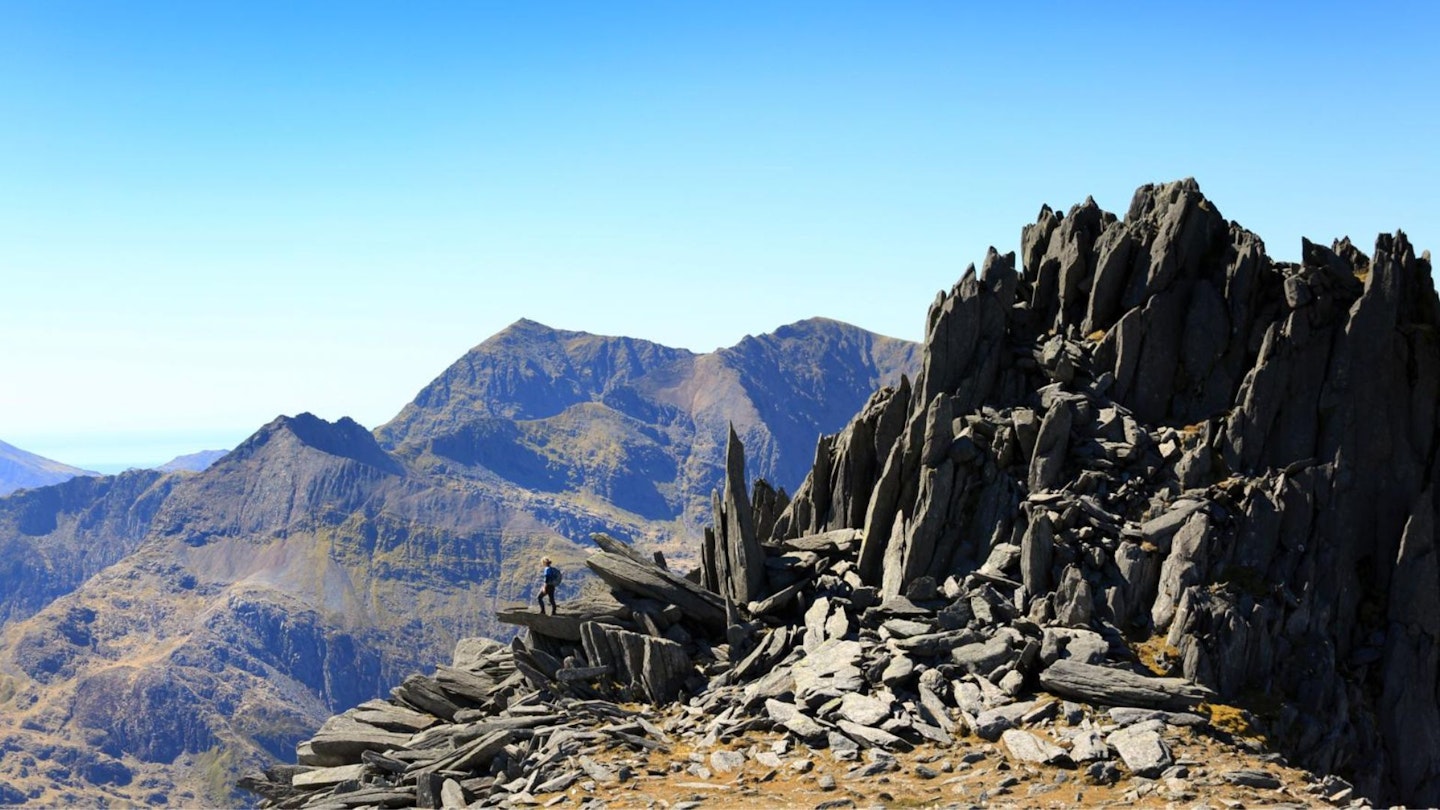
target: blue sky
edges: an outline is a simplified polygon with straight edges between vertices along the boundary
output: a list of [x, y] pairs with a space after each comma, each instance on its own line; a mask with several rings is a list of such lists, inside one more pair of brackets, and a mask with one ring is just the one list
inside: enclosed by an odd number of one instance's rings
[[175, 3], [119, 3], [7, 0], [0, 9], [0, 440], [71, 463], [94, 466], [157, 463], [181, 452], [232, 445], [277, 414], [307, 411], [379, 425], [469, 347], [523, 316], [566, 329], [632, 335], [703, 352], [819, 314], [918, 340], [927, 304], [990, 245], [1012, 251], [1042, 203], [1067, 208], [1089, 196], [1122, 214], [1136, 185], [1194, 175], [1224, 215], [1259, 233], [1277, 258], [1295, 259], [1301, 235], [1323, 242], [1346, 233], [1368, 249], [1377, 232], [1405, 228], [1420, 249], [1440, 247], [1432, 196], [1440, 178], [1435, 139], [1440, 82], [1436, 4], [1028, 3], [1007, 10], [960, 3]]

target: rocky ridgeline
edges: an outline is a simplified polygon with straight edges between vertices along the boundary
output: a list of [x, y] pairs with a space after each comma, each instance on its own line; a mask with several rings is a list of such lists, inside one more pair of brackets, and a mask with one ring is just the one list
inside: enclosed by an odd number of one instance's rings
[[[1440, 804], [1440, 702], [1437, 698], [1440, 574], [1434, 547], [1437, 398], [1440, 388], [1437, 304], [1427, 255], [1417, 258], [1403, 236], [1381, 237], [1369, 258], [1343, 240], [1329, 249], [1306, 242], [1300, 265], [1272, 262], [1257, 237], [1221, 217], [1192, 181], [1140, 188], [1122, 221], [1087, 201], [1062, 217], [1046, 208], [1023, 236], [1024, 272], [995, 252], [930, 309], [923, 369], [914, 382], [878, 392], [844, 432], [820, 440], [812, 472], [791, 500], [760, 482], [747, 494], [740, 443], [731, 435], [725, 491], [717, 494], [699, 569], [686, 577], [604, 535], [587, 564], [611, 591], [547, 616], [517, 607], [499, 618], [529, 628], [523, 639], [398, 687], [391, 702], [369, 703], [335, 719], [300, 751], [300, 766], [246, 782], [277, 806], [434, 806], [546, 804], [571, 787], [668, 773], [652, 755], [781, 733], [770, 754], [826, 748], [837, 762], [866, 758], [849, 776], [890, 780], [907, 750], [984, 751], [998, 739], [1008, 767], [1092, 786], [1120, 784], [1117, 800], [1219, 796], [1226, 785], [1270, 792], [1263, 800], [1350, 803], [1358, 798]], [[1197, 733], [1275, 766], [1229, 768], [1175, 755]], [[984, 802], [1018, 786], [1011, 775], [972, 795], [963, 800]], [[596, 758], [619, 747], [636, 755], [617, 771]], [[1281, 757], [1312, 773], [1281, 778]], [[731, 765], [766, 761], [754, 744]], [[611, 701], [654, 703], [645, 711]]]

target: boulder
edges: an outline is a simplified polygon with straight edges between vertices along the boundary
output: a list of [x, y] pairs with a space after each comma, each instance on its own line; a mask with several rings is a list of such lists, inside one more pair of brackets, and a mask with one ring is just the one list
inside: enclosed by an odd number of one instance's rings
[[1180, 710], [1192, 708], [1204, 701], [1214, 699], [1213, 692], [1182, 678], [1143, 676], [1130, 671], [1084, 663], [1073, 659], [1060, 659], [1041, 671], [1039, 678], [1041, 685], [1048, 691], [1060, 696], [1108, 706], [1132, 706]]
[[1159, 777], [1164, 770], [1173, 764], [1173, 756], [1159, 734], [1164, 725], [1159, 721], [1149, 721], [1110, 733], [1105, 742], [1115, 750], [1129, 771], [1138, 776], [1149, 778]]
[[1070, 762], [1070, 758], [1065, 749], [1027, 732], [1015, 729], [1003, 731], [1001, 741], [1014, 759], [1027, 763], [1051, 765]]

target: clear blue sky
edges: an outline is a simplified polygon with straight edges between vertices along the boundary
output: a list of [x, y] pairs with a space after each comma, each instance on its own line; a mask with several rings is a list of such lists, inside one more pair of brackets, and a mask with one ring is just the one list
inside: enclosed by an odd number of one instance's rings
[[815, 314], [918, 340], [927, 304], [992, 244], [1011, 251], [1042, 203], [1066, 208], [1089, 195], [1122, 214], [1136, 185], [1194, 175], [1223, 213], [1262, 235], [1274, 256], [1295, 259], [1302, 234], [1322, 242], [1347, 233], [1368, 249], [1377, 232], [1405, 228], [1420, 249], [1440, 247], [1436, 213], [1440, 6], [1433, 3], [1020, 3], [709, 3], [84, 2], [5, 0], [0, 18], [0, 439], [66, 462], [92, 466], [160, 462], [179, 452], [232, 445], [277, 414], [307, 411], [379, 425], [465, 350], [522, 316], [564, 328], [636, 336], [704, 352]]

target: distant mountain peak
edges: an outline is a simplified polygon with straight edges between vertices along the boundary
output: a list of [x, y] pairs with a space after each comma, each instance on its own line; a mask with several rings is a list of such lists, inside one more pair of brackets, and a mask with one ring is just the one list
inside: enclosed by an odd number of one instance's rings
[[520, 317], [501, 332], [527, 330], [553, 332], [561, 331], [535, 320], [525, 317]]
[[0, 496], [19, 489], [39, 487], [62, 482], [77, 476], [96, 476], [100, 473], [85, 470], [58, 462], [18, 448], [0, 440]]
[[178, 471], [201, 472], [226, 455], [230, 451], [223, 449], [215, 449], [211, 450], [204, 450], [177, 456], [170, 461], [155, 468], [163, 472], [174, 472]]
[[266, 447], [279, 438], [288, 436], [303, 445], [328, 455], [349, 459], [393, 473], [403, 473], [403, 467], [380, 447], [371, 432], [350, 417], [342, 417], [333, 423], [308, 412], [304, 412], [293, 416], [281, 415], [265, 425], [226, 457], [226, 461], [241, 462], [261, 455]]

